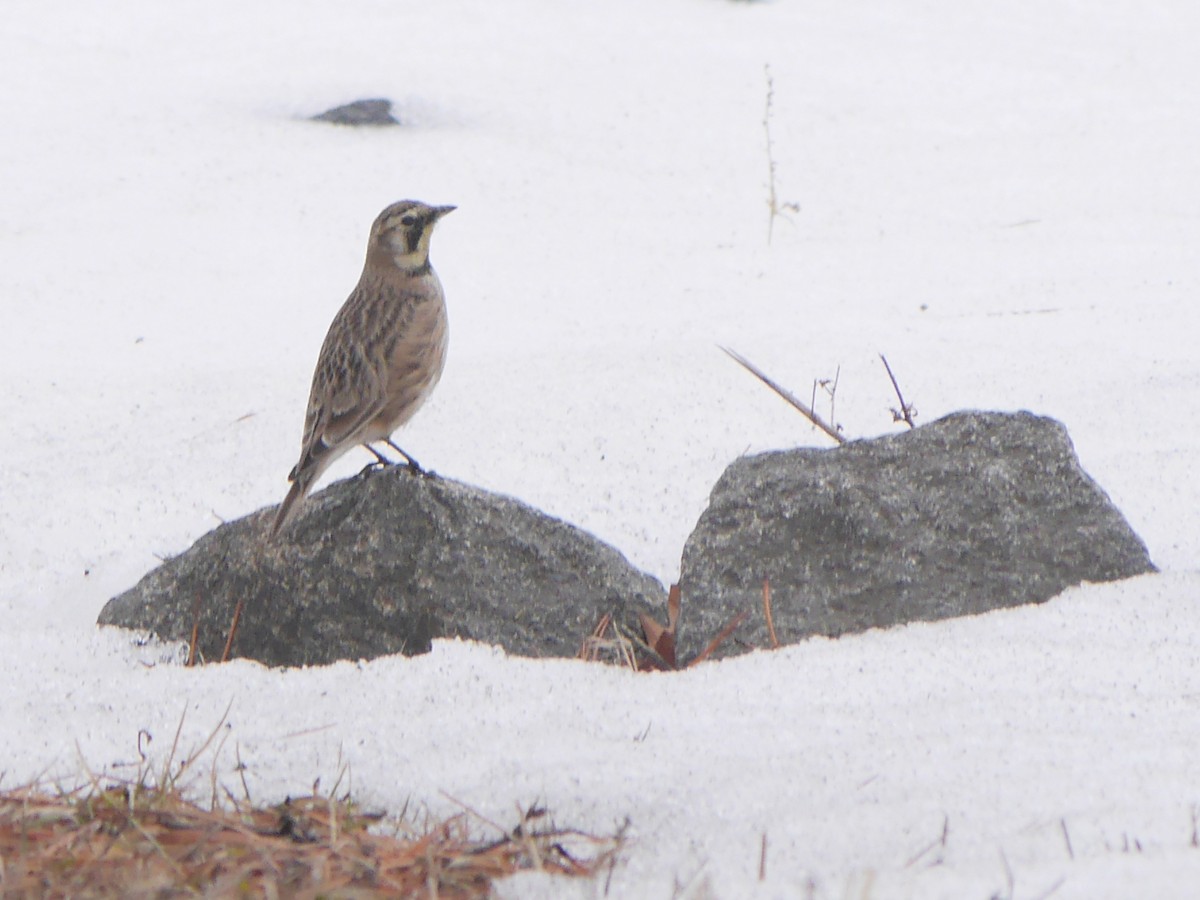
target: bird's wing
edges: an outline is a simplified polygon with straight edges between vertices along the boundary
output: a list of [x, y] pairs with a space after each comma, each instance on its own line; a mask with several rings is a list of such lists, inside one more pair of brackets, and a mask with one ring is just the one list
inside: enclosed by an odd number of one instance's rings
[[307, 411], [300, 459], [290, 476], [293, 481], [308, 472], [319, 472], [340, 455], [360, 442], [361, 429], [378, 415], [386, 404], [385, 384], [377, 368], [354, 347], [343, 345], [323, 348], [315, 373]]

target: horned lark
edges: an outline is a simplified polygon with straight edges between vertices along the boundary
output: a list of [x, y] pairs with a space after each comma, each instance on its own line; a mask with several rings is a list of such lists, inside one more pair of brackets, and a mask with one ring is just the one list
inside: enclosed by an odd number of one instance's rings
[[277, 513], [270, 534], [274, 537], [293, 514], [295, 506], [332, 462], [353, 447], [364, 444], [383, 464], [390, 462], [370, 444], [382, 441], [401, 454], [416, 473], [422, 471], [414, 459], [390, 441], [390, 434], [410, 420], [430, 394], [441, 376], [447, 351], [448, 323], [442, 286], [429, 261], [430, 239], [435, 223], [455, 206], [432, 207], [416, 201], [399, 201], [383, 210], [372, 225], [364, 267], [357, 285], [334, 318], [322, 346], [315, 369], [306, 415], [300, 458], [288, 477], [293, 484]]

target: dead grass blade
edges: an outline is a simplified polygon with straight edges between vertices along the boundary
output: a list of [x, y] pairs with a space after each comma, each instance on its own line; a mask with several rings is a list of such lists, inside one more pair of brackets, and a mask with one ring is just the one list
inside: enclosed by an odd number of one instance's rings
[[244, 605], [244, 597], [239, 597], [233, 615], [227, 638], [220, 661], [223, 663], [229, 660], [241, 617]]
[[[582, 642], [576, 658], [589, 662], [604, 661], [603, 657], [617, 652], [621, 664], [635, 671], [647, 672], [660, 671], [675, 671], [695, 665], [706, 660], [727, 640], [749, 615], [750, 610], [745, 610], [733, 617], [697, 656], [683, 664], [678, 660], [676, 640], [678, 626], [682, 615], [682, 601], [679, 584], [672, 584], [668, 596], [667, 622], [665, 626], [646, 613], [638, 613], [643, 637], [624, 633], [611, 614], [604, 614], [590, 634]], [[768, 585], [764, 582], [765, 610], [773, 642], [778, 647], [774, 632]]]
[[779, 649], [780, 645], [775, 629], [774, 625], [771, 593], [769, 579], [764, 579], [763, 586], [763, 596], [764, 614], [772, 649]]
[[[622, 632], [610, 613], [604, 613], [590, 635], [584, 638], [577, 654], [578, 659], [588, 662], [612, 662], [637, 671], [639, 666], [634, 642]], [[607, 636], [611, 630], [612, 636]]]
[[672, 584], [668, 596], [668, 607], [667, 626], [663, 626], [645, 612], [639, 616], [646, 643], [660, 660], [664, 662], [668, 669], [677, 669], [676, 636], [681, 610], [681, 596], [679, 584]]
[[746, 619], [749, 615], [750, 610], [744, 610], [729, 621], [722, 629], [697, 656], [688, 663], [689, 668], [706, 660], [721, 646]]

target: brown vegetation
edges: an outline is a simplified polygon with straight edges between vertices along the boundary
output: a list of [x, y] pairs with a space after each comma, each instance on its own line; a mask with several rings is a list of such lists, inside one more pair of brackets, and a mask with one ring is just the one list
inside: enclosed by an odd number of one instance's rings
[[489, 840], [474, 835], [466, 812], [414, 834], [400, 835], [403, 825], [357, 808], [351, 801], [315, 796], [293, 799], [269, 808], [231, 802], [230, 808], [203, 809], [173, 789], [162, 790], [136, 785], [54, 794], [29, 787], [0, 793], [0, 895], [6, 898], [113, 897], [129, 898], [220, 897], [419, 897], [457, 900], [487, 897], [494, 880], [529, 869], [567, 876], [592, 876], [612, 863], [620, 838], [600, 838], [547, 825], [544, 810], [527, 811], [518, 826]]

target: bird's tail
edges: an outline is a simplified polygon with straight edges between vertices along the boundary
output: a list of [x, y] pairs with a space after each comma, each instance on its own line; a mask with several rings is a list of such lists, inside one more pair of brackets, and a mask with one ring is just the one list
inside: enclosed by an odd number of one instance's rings
[[304, 473], [293, 479], [290, 490], [279, 507], [269, 533], [269, 538], [273, 540], [295, 512], [296, 504], [306, 495], [313, 480]]

